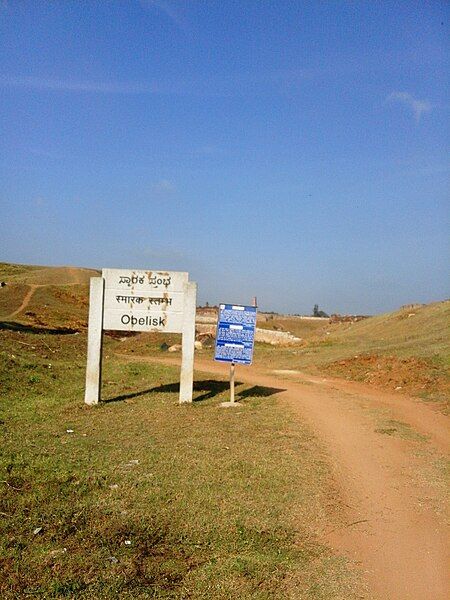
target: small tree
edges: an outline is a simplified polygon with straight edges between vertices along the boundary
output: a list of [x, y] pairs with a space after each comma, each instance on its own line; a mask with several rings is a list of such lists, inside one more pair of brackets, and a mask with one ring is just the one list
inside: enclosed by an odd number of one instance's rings
[[329, 315], [323, 311], [321, 310], [319, 310], [319, 308], [318, 304], [315, 304], [313, 310], [313, 315], [314, 317], [329, 318]]

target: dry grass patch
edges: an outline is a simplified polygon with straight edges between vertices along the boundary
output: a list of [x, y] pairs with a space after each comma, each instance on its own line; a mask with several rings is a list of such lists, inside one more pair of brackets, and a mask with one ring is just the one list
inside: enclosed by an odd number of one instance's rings
[[357, 598], [357, 584], [349, 567], [317, 541], [324, 523], [336, 518], [334, 493], [327, 464], [314, 438], [286, 410], [275, 395], [255, 387], [248, 396], [242, 384], [243, 407], [231, 411], [218, 408], [227, 395], [223, 383], [198, 376], [193, 406], [178, 406], [176, 388], [178, 370], [162, 366], [115, 359], [110, 351], [117, 342], [107, 339], [103, 397], [109, 401], [93, 409], [82, 405], [86, 337], [36, 334], [2, 331], [2, 374], [6, 393], [1, 416], [1, 519], [0, 556], [2, 575], [0, 590], [2, 598], [258, 598]]
[[0, 319], [6, 319], [20, 307], [27, 293], [30, 289], [28, 285], [22, 284], [9, 283], [0, 289]]

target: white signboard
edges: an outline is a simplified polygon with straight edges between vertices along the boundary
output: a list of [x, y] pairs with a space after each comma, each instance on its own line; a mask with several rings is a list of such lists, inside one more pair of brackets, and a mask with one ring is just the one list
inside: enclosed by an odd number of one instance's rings
[[195, 329], [196, 295], [197, 285], [188, 281], [188, 273], [184, 272], [114, 269], [102, 269], [102, 277], [91, 278], [85, 401], [88, 405], [97, 404], [100, 398], [102, 350], [102, 330], [111, 330], [145, 332], [151, 331], [171, 333], [182, 333], [182, 358], [180, 384], [180, 403], [192, 402]]
[[114, 269], [102, 269], [102, 275], [105, 282], [103, 328], [107, 330], [141, 331], [162, 331], [168, 333], [181, 333], [183, 329], [184, 294], [186, 285], [188, 281], [188, 274], [184, 272], [174, 272]]

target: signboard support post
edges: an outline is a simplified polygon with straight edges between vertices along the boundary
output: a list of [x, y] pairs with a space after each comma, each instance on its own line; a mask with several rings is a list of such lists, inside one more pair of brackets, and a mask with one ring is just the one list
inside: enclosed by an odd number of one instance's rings
[[195, 345], [195, 318], [196, 306], [197, 284], [193, 282], [187, 282], [184, 288], [184, 312], [182, 336], [182, 358], [180, 384], [180, 389], [179, 404], [192, 402], [193, 389], [194, 355]]
[[88, 332], [87, 367], [86, 372], [85, 403], [89, 405], [93, 405], [98, 403], [100, 399], [101, 385], [102, 342], [103, 326], [104, 283], [104, 279], [101, 277], [90, 278], [90, 290], [89, 309]]
[[235, 364], [233, 361], [230, 366], [230, 402], [233, 403], [235, 402]]
[[235, 363], [249, 365], [252, 361], [255, 329], [256, 325], [257, 309], [255, 306], [250, 306], [226, 304], [220, 304], [219, 309], [214, 360], [230, 363], [230, 401], [221, 403], [221, 407], [235, 407], [240, 405], [235, 402]]

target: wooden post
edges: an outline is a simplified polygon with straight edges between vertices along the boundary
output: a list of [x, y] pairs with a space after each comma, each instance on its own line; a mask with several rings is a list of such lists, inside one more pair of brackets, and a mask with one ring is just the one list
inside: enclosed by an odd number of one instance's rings
[[184, 293], [184, 311], [182, 338], [182, 358], [180, 384], [180, 390], [179, 403], [192, 403], [193, 389], [194, 356], [195, 346], [195, 324], [196, 306], [197, 284], [193, 282], [189, 282], [185, 284]]
[[101, 386], [102, 343], [103, 329], [104, 280], [102, 277], [95, 277], [90, 279], [89, 315], [88, 330], [87, 364], [86, 373], [85, 403], [89, 405], [97, 404], [100, 400]]

